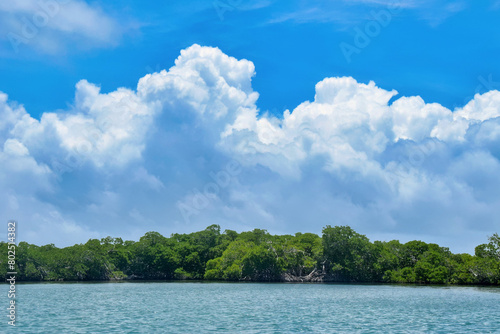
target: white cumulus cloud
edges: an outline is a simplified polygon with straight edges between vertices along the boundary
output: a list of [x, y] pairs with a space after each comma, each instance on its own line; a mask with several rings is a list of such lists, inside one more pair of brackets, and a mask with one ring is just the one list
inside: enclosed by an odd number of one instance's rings
[[[252, 62], [229, 57], [219, 49], [195, 45], [183, 51], [172, 68], [141, 77], [136, 91], [122, 88], [107, 94], [101, 93], [99, 87], [84, 80], [77, 83], [74, 105], [66, 111], [43, 114], [40, 120], [34, 119], [20, 106], [8, 101], [6, 94], [0, 94], [0, 159], [6, 163], [0, 174], [0, 183], [7, 190], [1, 197], [5, 220], [19, 214], [29, 229], [45, 233], [41, 226], [59, 226], [64, 235], [94, 236], [111, 234], [137, 238], [146, 231], [157, 230], [163, 233], [192, 231], [213, 223], [234, 229], [266, 228], [275, 233], [306, 231], [319, 233], [324, 225], [347, 224], [374, 238], [422, 239], [447, 245], [457, 251], [469, 251], [499, 229], [500, 195], [497, 190], [500, 177], [500, 92], [492, 91], [479, 95], [462, 108], [450, 110], [436, 103], [429, 104], [419, 97], [398, 97], [396, 91], [383, 89], [373, 82], [361, 83], [350, 77], [326, 78], [317, 84], [315, 97], [278, 116], [260, 113], [251, 81], [256, 71]], [[48, 234], [35, 239], [57, 242]]]

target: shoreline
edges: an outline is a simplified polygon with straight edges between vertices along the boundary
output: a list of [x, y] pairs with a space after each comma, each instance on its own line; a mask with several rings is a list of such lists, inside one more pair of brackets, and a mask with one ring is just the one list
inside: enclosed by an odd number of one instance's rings
[[[170, 284], [174, 283], [199, 284], [260, 284], [258, 285], [266, 284], [277, 285], [281, 284], [286, 285], [329, 285], [362, 286], [388, 286], [411, 287], [433, 287], [450, 288], [454, 287], [461, 288], [465, 287], [486, 288], [495, 288], [500, 289], [500, 285], [481, 285], [473, 284], [469, 285], [457, 284], [436, 284], [414, 283], [397, 283], [375, 282], [294, 282], [276, 281], [272, 282], [258, 281], [219, 281], [197, 280], [94, 280], [92, 281], [24, 281], [16, 282], [16, 285], [33, 285], [56, 284], [108, 284], [139, 283], [161, 283]], [[0, 282], [0, 285], [9, 284], [8, 282]]]

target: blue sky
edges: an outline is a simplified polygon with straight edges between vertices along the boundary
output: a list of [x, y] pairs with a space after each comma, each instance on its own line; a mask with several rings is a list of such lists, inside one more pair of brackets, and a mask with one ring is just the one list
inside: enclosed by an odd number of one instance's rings
[[[100, 13], [113, 21], [118, 32], [109, 36], [112, 40], [94, 45], [92, 41], [74, 43], [64, 34], [54, 33], [53, 40], [61, 47], [55, 51], [42, 53], [29, 47], [37, 43], [20, 44], [18, 53], [13, 52], [10, 43], [4, 39], [2, 55], [0, 89], [25, 105], [34, 115], [64, 107], [73, 100], [75, 83], [83, 78], [100, 84], [105, 92], [122, 86], [135, 88], [137, 79], [150, 71], [170, 67], [179, 50], [194, 44], [216, 46], [234, 57], [250, 59], [256, 64], [258, 74], [254, 80], [254, 88], [261, 93], [259, 105], [262, 110], [281, 111], [283, 107], [291, 108], [313, 96], [315, 83], [328, 76], [352, 76], [363, 82], [373, 80], [380, 86], [397, 90], [403, 95], [419, 95], [429, 102], [438, 102], [449, 108], [463, 105], [467, 97], [471, 97], [482, 84], [480, 77], [500, 78], [498, 62], [500, 31], [496, 29], [500, 11], [493, 1], [470, 2], [464, 1], [402, 1], [401, 9], [392, 15], [391, 22], [358, 54], [354, 54], [350, 63], [346, 61], [338, 44], [343, 42], [353, 44], [356, 28], [363, 30], [373, 18], [372, 13], [391, 9], [382, 1], [260, 1], [233, 0], [235, 7], [224, 7], [225, 1], [213, 2], [209, 0], [185, 3], [176, 1], [160, 2], [92, 2], [92, 6], [101, 8]], [[19, 19], [30, 15], [22, 13], [4, 13]], [[41, 27], [40, 35], [50, 28]]]
[[[0, 91], [9, 96], [0, 100], [0, 145], [5, 163], [0, 183], [3, 189], [2, 220], [15, 218], [27, 227], [19, 233], [29, 242], [65, 245], [107, 235], [136, 239], [150, 229], [165, 233], [193, 231], [214, 223], [236, 230], [266, 228], [273, 233], [316, 232], [326, 225], [347, 224], [374, 239], [421, 239], [446, 245], [457, 251], [469, 251], [499, 229], [499, 173], [498, 128], [500, 68], [499, 1], [358, 0], [344, 1], [258, 1], [240, 0], [164, 2], [48, 0], [0, 4]], [[208, 200], [202, 191], [216, 175], [226, 175], [228, 163], [236, 160], [240, 170]]]

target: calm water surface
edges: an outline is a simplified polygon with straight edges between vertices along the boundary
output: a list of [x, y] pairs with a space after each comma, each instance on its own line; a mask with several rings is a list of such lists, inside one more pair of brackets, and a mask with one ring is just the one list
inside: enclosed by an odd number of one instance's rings
[[[97, 283], [93, 284], [26, 284], [17, 286], [18, 304], [17, 328], [13, 329], [7, 326], [6, 308], [2, 307], [4, 313], [0, 332], [37, 333], [303, 333], [500, 333], [500, 288], [450, 287], [425, 287], [382, 285], [279, 284], [181, 283]], [[8, 287], [4, 285], [2, 295], [6, 296]], [[7, 296], [1, 305], [6, 306]]]

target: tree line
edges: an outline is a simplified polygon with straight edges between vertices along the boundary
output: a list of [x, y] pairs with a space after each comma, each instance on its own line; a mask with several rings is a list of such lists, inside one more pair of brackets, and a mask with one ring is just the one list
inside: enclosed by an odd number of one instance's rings
[[[100, 240], [92, 239], [85, 243], [59, 249], [52, 244], [41, 246], [20, 242], [16, 249], [16, 268], [18, 281], [83, 281], [106, 280], [187, 280], [293, 282], [366, 282], [480, 285], [500, 285], [500, 238], [497, 233], [490, 237], [488, 243], [477, 246], [474, 254], [453, 254], [448, 248], [420, 241], [411, 241], [403, 244], [396, 240], [385, 242], [378, 241], [372, 242], [365, 236], [356, 232], [348, 226], [325, 226], [321, 237], [311, 233], [297, 233], [293, 235], [272, 235], [261, 229], [240, 233], [230, 230], [221, 231], [219, 225], [211, 225], [202, 231], [186, 234], [173, 234], [167, 238], [156, 232], [148, 232], [136, 242], [109, 237]], [[7, 242], [0, 242], [0, 248], [5, 256], [0, 257], [0, 272], [5, 278], [7, 271]]]

